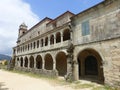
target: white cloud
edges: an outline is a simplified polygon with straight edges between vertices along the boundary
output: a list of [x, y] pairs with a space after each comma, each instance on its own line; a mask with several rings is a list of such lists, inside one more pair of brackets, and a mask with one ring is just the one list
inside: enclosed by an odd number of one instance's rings
[[22, 1], [24, 0], [1, 0], [0, 3], [0, 55], [1, 53], [4, 54], [12, 54], [12, 47], [16, 45], [17, 35], [18, 37], [18, 31], [19, 25], [23, 22], [25, 22], [28, 26], [29, 27], [33, 26], [35, 24], [39, 21], [39, 17], [35, 14], [32, 11], [29, 4], [24, 2]]

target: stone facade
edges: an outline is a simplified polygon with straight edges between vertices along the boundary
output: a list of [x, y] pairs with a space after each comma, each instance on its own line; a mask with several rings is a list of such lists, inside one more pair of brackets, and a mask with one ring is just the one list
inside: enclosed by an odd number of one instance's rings
[[120, 1], [118, 0], [106, 0], [76, 15], [68, 11], [61, 15], [55, 19], [46, 18], [41, 21], [29, 30], [27, 30], [27, 27], [24, 23], [20, 26], [18, 38], [17, 42], [17, 46], [13, 48], [13, 59], [15, 62], [15, 69], [31, 72], [44, 75], [53, 76], [65, 76], [66, 79], [70, 79], [75, 80], [84, 79], [92, 81], [96, 81], [101, 83], [105, 83], [109, 85], [118, 86], [120, 86], [120, 31]]

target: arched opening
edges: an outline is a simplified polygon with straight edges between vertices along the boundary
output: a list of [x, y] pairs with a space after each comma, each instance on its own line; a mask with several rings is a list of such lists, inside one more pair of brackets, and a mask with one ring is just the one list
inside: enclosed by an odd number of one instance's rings
[[22, 51], [22, 46], [21, 48], [21, 53]]
[[79, 78], [82, 78], [87, 79], [93, 81], [98, 81], [104, 83], [104, 79], [103, 70], [102, 65], [103, 67], [102, 63], [102, 59], [98, 52], [92, 49], [87, 49], [83, 50], [83, 51], [79, 53], [78, 58], [78, 66], [79, 64], [78, 68], [79, 74]]
[[43, 42], [44, 42], [42, 38], [41, 40], [41, 47], [43, 47]]
[[28, 52], [29, 50], [29, 43], [28, 45]]
[[23, 57], [21, 57], [20, 60], [21, 61], [20, 66], [23, 67]]
[[63, 41], [70, 40], [70, 31], [71, 30], [67, 29], [65, 31], [64, 29], [63, 36]]
[[53, 68], [53, 59], [51, 55], [50, 54], [46, 54], [45, 57], [45, 69], [50, 70], [54, 69]]
[[27, 45], [25, 45], [25, 51], [27, 51]]
[[28, 59], [29, 58], [25, 57], [25, 62], [24, 66], [27, 67], [28, 67]]
[[51, 35], [50, 40], [50, 45], [54, 44], [54, 35]]
[[32, 42], [31, 44], [31, 51], [32, 49]]
[[42, 58], [39, 54], [36, 58], [36, 68], [38, 69], [42, 69]]
[[59, 31], [56, 35], [56, 43], [62, 42], [61, 41], [61, 35]]
[[39, 40], [37, 40], [37, 48], [39, 48]]
[[23, 53], [24, 51], [24, 45], [23, 47]]
[[18, 67], [19, 65], [19, 58], [17, 58], [17, 62], [16, 60]]
[[34, 50], [36, 46], [36, 42], [34, 42], [33, 44]]
[[67, 58], [65, 53], [63, 52], [59, 52], [56, 56], [56, 68], [58, 71], [59, 76], [63, 76], [66, 75], [67, 71]]
[[45, 40], [45, 46], [49, 45], [48, 44], [48, 37], [46, 37]]
[[30, 68], [34, 68], [34, 57], [32, 55], [30, 58]]
[[98, 64], [97, 60], [94, 56], [90, 55], [91, 56], [87, 56], [85, 60], [85, 75], [98, 75]]

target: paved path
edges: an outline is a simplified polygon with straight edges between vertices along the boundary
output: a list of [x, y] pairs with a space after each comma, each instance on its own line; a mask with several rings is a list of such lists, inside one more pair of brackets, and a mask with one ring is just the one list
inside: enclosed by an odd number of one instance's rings
[[54, 86], [54, 84], [50, 84], [51, 82], [40, 79], [34, 78], [27, 76], [15, 73], [8, 72], [6, 71], [0, 70], [0, 90], [75, 90], [71, 88], [66, 86], [60, 86], [55, 84]]

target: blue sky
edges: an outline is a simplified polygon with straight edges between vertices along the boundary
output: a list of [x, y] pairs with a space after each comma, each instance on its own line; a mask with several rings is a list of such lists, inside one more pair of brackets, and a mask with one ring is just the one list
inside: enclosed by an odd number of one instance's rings
[[98, 3], [102, 2], [104, 0], [23, 0], [26, 2], [30, 4], [31, 6], [32, 11], [38, 15], [40, 19], [43, 19], [45, 17], [55, 18], [56, 17], [68, 10], [76, 14], [92, 6], [93, 6]]
[[12, 49], [15, 45], [16, 47], [16, 43], [18, 36], [19, 25], [24, 22], [26, 23], [26, 24], [29, 28], [33, 26], [39, 22], [41, 20], [46, 17], [52, 18], [53, 19], [57, 17], [65, 12], [69, 10], [70, 11], [76, 14], [80, 13], [80, 12], [97, 4], [103, 1], [104, 0], [1, 0], [0, 3], [0, 54], [3, 54], [12, 55]]

